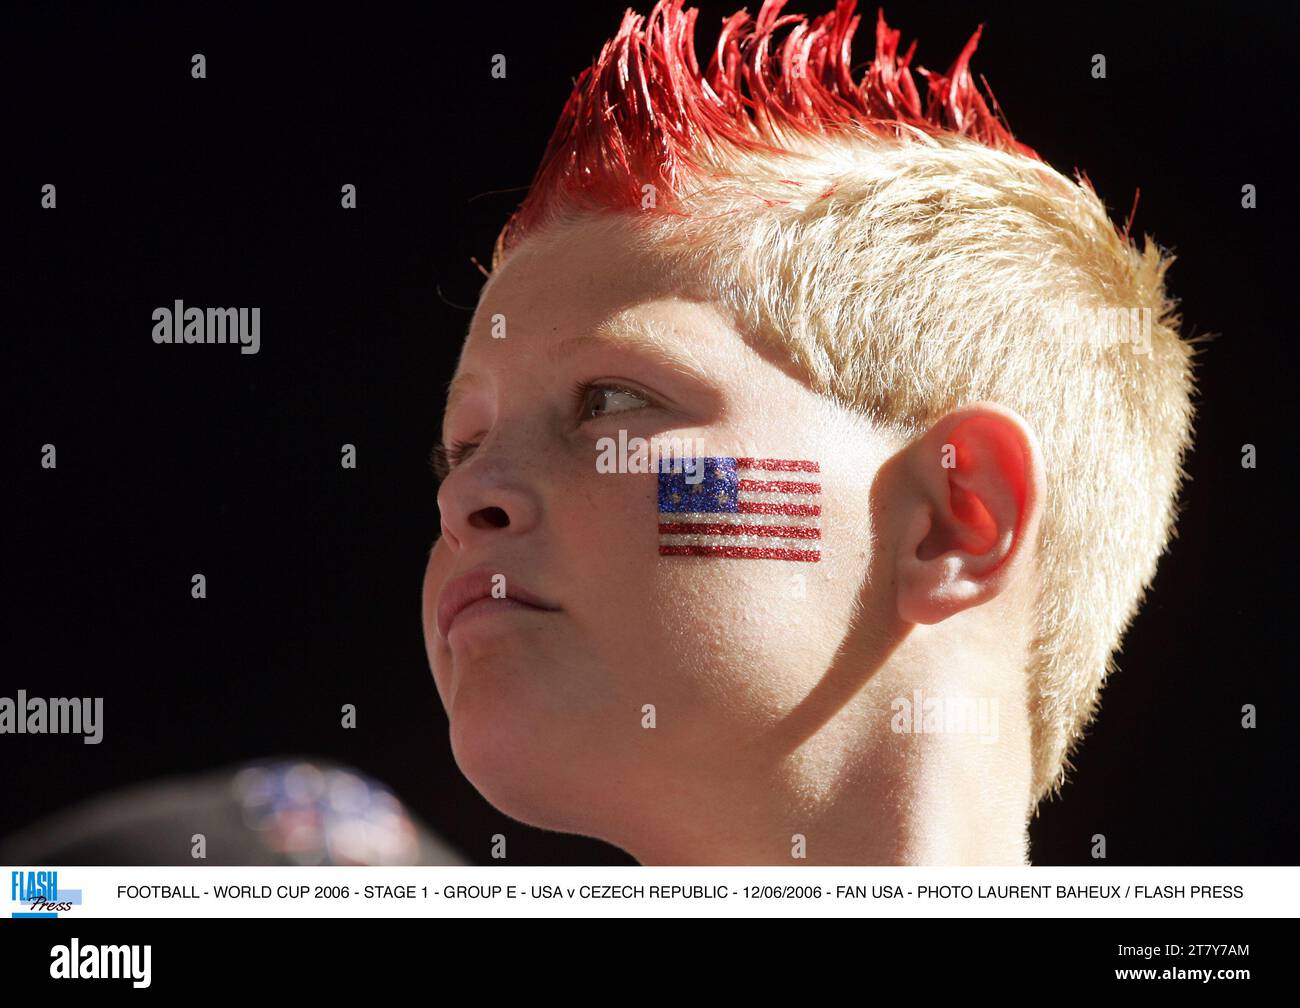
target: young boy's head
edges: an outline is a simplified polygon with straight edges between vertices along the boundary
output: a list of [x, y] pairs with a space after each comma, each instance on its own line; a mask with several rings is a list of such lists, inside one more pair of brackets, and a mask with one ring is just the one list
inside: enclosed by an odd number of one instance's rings
[[[917, 69], [881, 18], [873, 63], [852, 74], [853, 2], [810, 22], [773, 4], [728, 18], [707, 69], [696, 65], [693, 12], [675, 0], [632, 15], [578, 80], [526, 200], [503, 230], [447, 403], [443, 435], [448, 471], [438, 494], [443, 532], [429, 559], [424, 591], [425, 639], [459, 767], [493, 805], [528, 824], [608, 839], [645, 863], [1024, 862], [1026, 824], [1039, 800], [1060, 786], [1116, 650], [1169, 537], [1191, 421], [1191, 356], [1162, 283], [1169, 261], [1149, 239], [1138, 250], [1088, 185], [1065, 178], [1014, 139], [969, 74], [973, 37], [946, 75]], [[641, 442], [687, 460], [678, 467], [636, 450]]]

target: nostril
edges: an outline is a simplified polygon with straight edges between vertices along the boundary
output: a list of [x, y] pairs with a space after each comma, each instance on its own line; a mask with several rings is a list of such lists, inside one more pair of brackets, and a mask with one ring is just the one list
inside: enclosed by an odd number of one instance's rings
[[470, 518], [470, 525], [477, 528], [506, 528], [509, 524], [509, 517], [503, 509], [494, 506], [481, 509], [474, 513]]

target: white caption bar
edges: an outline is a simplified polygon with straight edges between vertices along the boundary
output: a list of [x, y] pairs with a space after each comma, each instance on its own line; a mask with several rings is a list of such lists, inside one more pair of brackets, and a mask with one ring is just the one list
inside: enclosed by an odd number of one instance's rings
[[58, 914], [60, 918], [199, 917], [387, 917], [691, 916], [734, 917], [782, 915], [828, 917], [1294, 917], [1300, 901], [1300, 867], [1172, 868], [584, 868], [158, 867], [8, 866], [4, 869], [9, 898], [4, 917]]

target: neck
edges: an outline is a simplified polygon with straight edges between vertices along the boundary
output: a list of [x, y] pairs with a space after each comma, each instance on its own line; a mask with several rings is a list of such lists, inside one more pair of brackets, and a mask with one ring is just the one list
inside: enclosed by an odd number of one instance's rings
[[644, 865], [1026, 865], [1030, 786], [1029, 729], [1023, 706], [1009, 697], [974, 697], [937, 687], [904, 689], [884, 674], [809, 734], [787, 723], [781, 733], [799, 737], [796, 745], [788, 736], [765, 750], [757, 745], [702, 781], [699, 788], [679, 790], [659, 830], [639, 821], [634, 842], [615, 841]]

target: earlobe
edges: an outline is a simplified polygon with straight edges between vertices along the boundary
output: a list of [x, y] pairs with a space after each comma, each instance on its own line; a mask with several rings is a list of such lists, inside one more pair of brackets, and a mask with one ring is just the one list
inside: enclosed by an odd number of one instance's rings
[[910, 623], [933, 624], [994, 598], [1005, 589], [1031, 550], [1044, 492], [1040, 451], [1033, 433], [1016, 413], [994, 404], [977, 404], [946, 415], [905, 450], [904, 480], [898, 491], [904, 515], [896, 565], [899, 617]]

